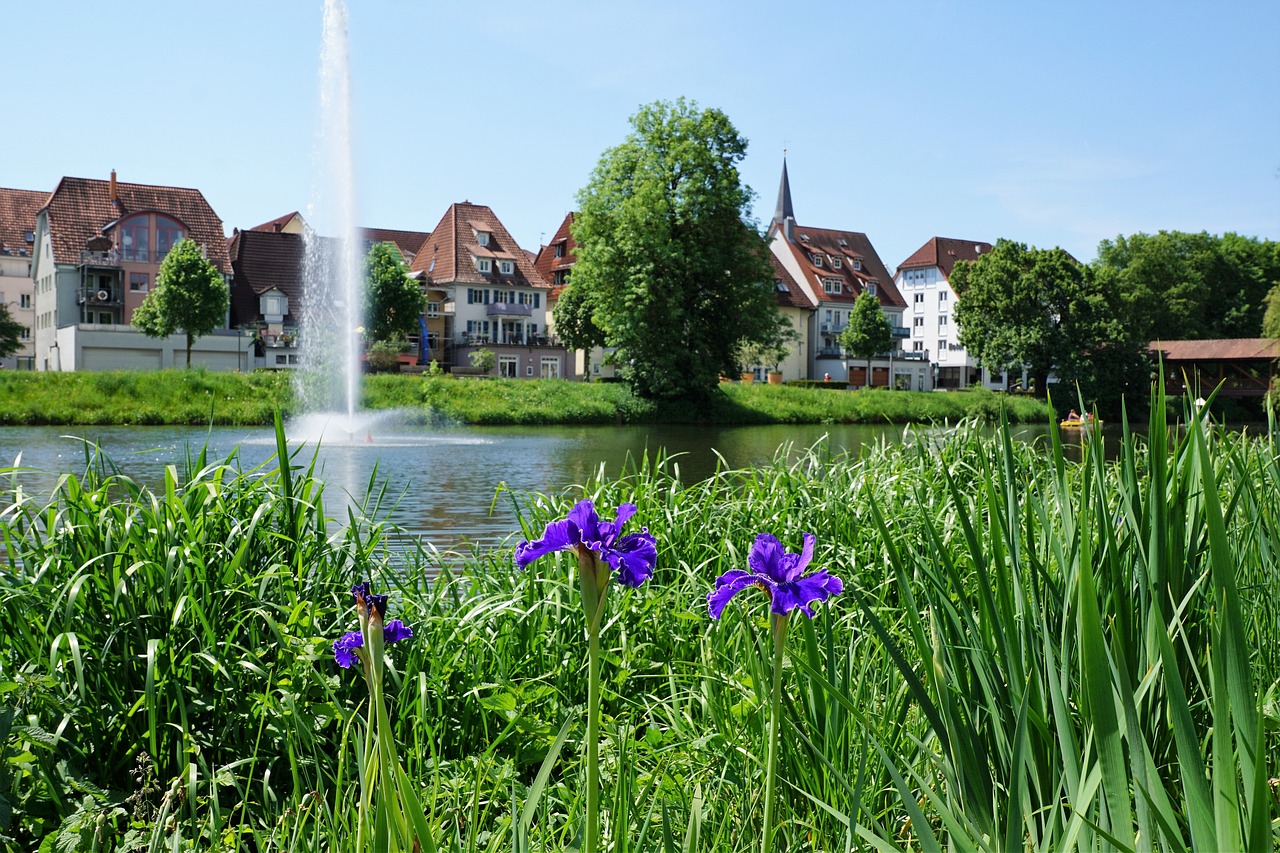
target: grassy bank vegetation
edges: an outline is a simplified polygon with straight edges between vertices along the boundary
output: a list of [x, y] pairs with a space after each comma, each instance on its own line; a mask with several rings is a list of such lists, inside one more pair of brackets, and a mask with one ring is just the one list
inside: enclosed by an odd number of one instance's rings
[[[969, 416], [995, 422], [1003, 406], [1012, 422], [1043, 422], [1050, 418], [1048, 406], [1040, 401], [977, 390], [957, 393], [935, 393], [876, 390], [847, 392], [762, 385], [723, 385], [707, 404], [657, 403], [636, 398], [624, 384], [539, 380], [467, 379], [385, 374], [365, 377], [363, 406], [374, 409], [405, 409], [424, 421], [486, 425], [654, 423], [705, 423], [718, 424], [954, 422]], [[0, 372], [0, 425], [102, 425], [111, 424], [268, 425], [277, 407], [287, 416], [294, 411], [294, 392], [288, 373], [223, 374], [192, 370], [92, 373], [34, 373]]]
[[[1280, 445], [1192, 425], [1175, 433], [1153, 418], [1146, 440], [1126, 436], [1112, 463], [1087, 450], [1083, 462], [964, 427], [941, 443], [876, 446], [859, 457], [831, 458], [820, 445], [800, 460], [680, 484], [660, 458], [620, 478], [589, 482], [553, 495], [512, 495], [528, 539], [585, 495], [604, 510], [629, 501], [658, 541], [657, 573], [640, 589], [617, 588], [604, 628], [603, 806], [605, 848], [618, 851], [757, 850], [771, 656], [763, 595], [708, 620], [705, 599], [716, 575], [744, 564], [756, 532], [774, 532], [794, 551], [804, 531], [818, 536], [814, 562], [845, 579], [846, 593], [794, 625], [785, 680], [777, 850], [1265, 850], [1280, 839], [1268, 778], [1280, 764], [1280, 599]], [[0, 828], [18, 849], [105, 850], [350, 851], [354, 836], [363, 693], [356, 675], [335, 666], [330, 643], [351, 627], [350, 585], [372, 577], [415, 636], [389, 649], [391, 721], [436, 845], [450, 851], [561, 851], [573, 846], [582, 810], [583, 624], [569, 554], [515, 572], [510, 548], [465, 555], [441, 555], [380, 525], [377, 494], [365, 504], [366, 522], [326, 523], [322, 487], [302, 459], [271, 470], [241, 471], [234, 460], [194, 459], [151, 493], [96, 463], [49, 498], [10, 493], [1, 504], [0, 791], [13, 815]]]

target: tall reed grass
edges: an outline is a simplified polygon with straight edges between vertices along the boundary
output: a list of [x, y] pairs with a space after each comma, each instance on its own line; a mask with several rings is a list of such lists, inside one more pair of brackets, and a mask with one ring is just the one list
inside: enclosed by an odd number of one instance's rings
[[[1280, 442], [1226, 433], [1189, 412], [1182, 428], [1152, 419], [1143, 438], [1127, 432], [1112, 453], [1087, 445], [1082, 463], [1067, 461], [1058, 445], [1032, 447], [963, 426], [946, 438], [872, 447], [856, 457], [833, 455], [822, 444], [765, 466], [682, 483], [678, 457], [642, 458], [622, 474], [600, 474], [553, 495], [498, 495], [516, 506], [529, 539], [583, 496], [607, 507], [630, 501], [658, 540], [658, 570], [642, 589], [617, 589], [601, 637], [604, 666], [600, 736], [602, 848], [618, 851], [745, 851], [759, 847], [773, 649], [767, 619], [743, 607], [709, 621], [704, 599], [716, 575], [743, 566], [756, 531], [817, 535], [815, 561], [845, 578], [846, 594], [792, 631], [777, 773], [777, 850], [1264, 850], [1280, 839], [1270, 781], [1280, 755], [1280, 600]], [[575, 845], [583, 803], [584, 632], [571, 571], [514, 572], [510, 550], [443, 555], [384, 526], [376, 471], [362, 510], [337, 523], [326, 519], [322, 488], [307, 458], [291, 454], [281, 437], [277, 464], [253, 470], [195, 453], [154, 491], [127, 480], [90, 449], [83, 472], [67, 476], [52, 497], [9, 491], [0, 507], [0, 744], [0, 830], [13, 850], [49, 849], [351, 850], [356, 836], [363, 695], [336, 667], [329, 648], [349, 622], [348, 591], [354, 581], [373, 577], [414, 632], [385, 674], [390, 721], [437, 847], [452, 851], [563, 850]]]

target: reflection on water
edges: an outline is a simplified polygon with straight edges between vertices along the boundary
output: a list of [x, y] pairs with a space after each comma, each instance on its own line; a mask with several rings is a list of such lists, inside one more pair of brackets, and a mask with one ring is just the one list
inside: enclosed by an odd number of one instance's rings
[[[493, 546], [519, 531], [510, 497], [494, 498], [501, 484], [516, 493], [555, 493], [585, 482], [602, 469], [607, 475], [619, 475], [631, 460], [663, 454], [684, 483], [705, 479], [719, 467], [741, 468], [768, 462], [786, 444], [797, 454], [820, 440], [834, 453], [857, 450], [866, 442], [912, 440], [915, 433], [901, 426], [825, 425], [731, 427], [650, 426], [443, 428], [403, 424], [389, 417], [337, 433], [330, 431], [306, 433], [308, 440], [289, 441], [296, 463], [307, 464], [315, 457], [319, 474], [326, 484], [326, 512], [331, 518], [346, 519], [348, 505], [364, 497], [371, 482], [386, 485], [387, 519], [444, 550], [470, 543]], [[160, 483], [166, 465], [183, 463], [207, 444], [209, 460], [219, 461], [236, 451], [244, 470], [272, 461], [277, 447], [270, 428], [112, 427], [0, 428], [0, 467], [11, 465], [20, 453], [23, 471], [15, 475], [28, 492], [42, 496], [52, 491], [61, 473], [83, 471], [85, 440], [98, 444], [124, 474], [146, 484]], [[1015, 427], [1017, 438], [1032, 441], [1047, 435], [1047, 426]], [[927, 435], [945, 432], [945, 428], [918, 428]]]

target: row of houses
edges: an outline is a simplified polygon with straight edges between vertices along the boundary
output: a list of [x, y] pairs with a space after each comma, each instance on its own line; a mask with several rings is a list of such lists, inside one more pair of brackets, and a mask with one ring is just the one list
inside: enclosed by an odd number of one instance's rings
[[[170, 248], [185, 237], [196, 241], [230, 286], [231, 302], [225, 327], [197, 341], [192, 360], [218, 371], [297, 367], [308, 258], [325, 257], [326, 238], [315, 236], [296, 211], [227, 235], [222, 221], [198, 189], [121, 182], [113, 171], [107, 179], [64, 177], [51, 192], [0, 188], [0, 300], [22, 329], [22, 349], [0, 367], [42, 371], [152, 369], [181, 364], [186, 343], [181, 335], [163, 342], [144, 337], [130, 326], [131, 315], [146, 297]], [[952, 313], [957, 298], [948, 281], [956, 263], [975, 260], [993, 247], [981, 241], [931, 237], [890, 273], [865, 233], [798, 223], [784, 160], [775, 212], [767, 232], [777, 309], [796, 332], [791, 350], [778, 365], [745, 365], [759, 378], [776, 367], [784, 380], [819, 379], [918, 390], [984, 386], [999, 390], [1025, 379], [984, 371], [962, 347]], [[490, 207], [465, 201], [450, 205], [431, 231], [362, 228], [362, 241], [393, 245], [428, 296], [419, 334], [403, 356], [406, 361], [465, 369], [474, 349], [491, 349], [503, 377], [596, 378], [614, 370], [602, 353], [569, 352], [556, 338], [552, 312], [557, 298], [571, 277], [576, 254], [572, 212], [563, 218], [550, 242], [534, 251], [522, 249]], [[839, 341], [857, 298], [877, 298], [893, 328], [894, 346], [873, 362], [869, 379], [861, 360], [847, 360]], [[322, 250], [308, 254], [308, 242]]]

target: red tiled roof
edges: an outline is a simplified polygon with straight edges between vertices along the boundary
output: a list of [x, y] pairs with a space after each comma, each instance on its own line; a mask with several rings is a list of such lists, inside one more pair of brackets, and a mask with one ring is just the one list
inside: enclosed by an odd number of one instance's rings
[[[808, 285], [818, 294], [823, 302], [838, 302], [853, 303], [870, 281], [875, 279], [879, 301], [887, 307], [906, 308], [906, 303], [865, 233], [807, 227], [796, 224], [794, 228], [794, 242], [785, 243], [795, 257]], [[829, 294], [824, 291], [823, 279], [841, 279], [843, 286], [841, 294]], [[833, 270], [828, 259], [832, 256], [842, 259], [841, 267]], [[822, 267], [813, 264], [812, 256], [816, 253], [822, 255]], [[853, 258], [860, 259], [861, 270], [853, 270]], [[771, 229], [771, 237], [781, 227], [775, 224]]]
[[207, 258], [223, 273], [230, 273], [230, 267], [222, 222], [199, 190], [193, 189], [115, 182], [117, 202], [111, 200], [111, 181], [64, 177], [48, 198], [44, 210], [48, 210], [48, 229], [51, 237], [55, 263], [76, 265], [87, 241], [124, 216], [134, 213], [153, 211], [169, 216], [185, 226], [186, 236], [204, 247]]
[[817, 308], [775, 255], [769, 251], [769, 259], [775, 278], [775, 295], [777, 304], [782, 307], [791, 307], [810, 310]]
[[899, 265], [899, 269], [939, 267], [948, 280], [957, 261], [975, 261], [979, 255], [991, 252], [993, 248], [991, 243], [934, 237]]
[[0, 188], [0, 251], [7, 250], [7, 254], [17, 256], [25, 252], [28, 257], [34, 255], [34, 246], [32, 241], [27, 239], [27, 235], [34, 235], [37, 214], [49, 198], [49, 192]]
[[281, 216], [247, 230], [262, 232], [281, 232], [289, 222], [295, 218], [302, 219], [298, 211], [294, 211]]
[[[546, 281], [555, 282], [555, 273], [560, 270], [570, 269], [576, 261], [576, 242], [573, 237], [571, 230], [575, 215], [572, 211], [565, 216], [549, 244], [540, 248], [534, 262], [535, 267]], [[555, 246], [563, 243], [564, 249], [561, 257], [555, 257]]]
[[1221, 339], [1154, 341], [1148, 346], [1152, 352], [1161, 354], [1165, 361], [1219, 361], [1280, 359], [1280, 341], [1268, 338], [1250, 338], [1246, 339]]
[[421, 232], [395, 229], [361, 228], [361, 236], [373, 243], [392, 243], [398, 248], [407, 264], [415, 256], [430, 234], [426, 232]]
[[[412, 270], [425, 272], [435, 284], [458, 283], [545, 287], [550, 286], [489, 207], [464, 202], [452, 204], [419, 250], [411, 266]], [[472, 255], [490, 254], [509, 257], [514, 261], [515, 271], [510, 275], [499, 274], [496, 264], [491, 273], [479, 273], [471, 259]], [[490, 235], [488, 247], [479, 247], [472, 229], [487, 231]]]

